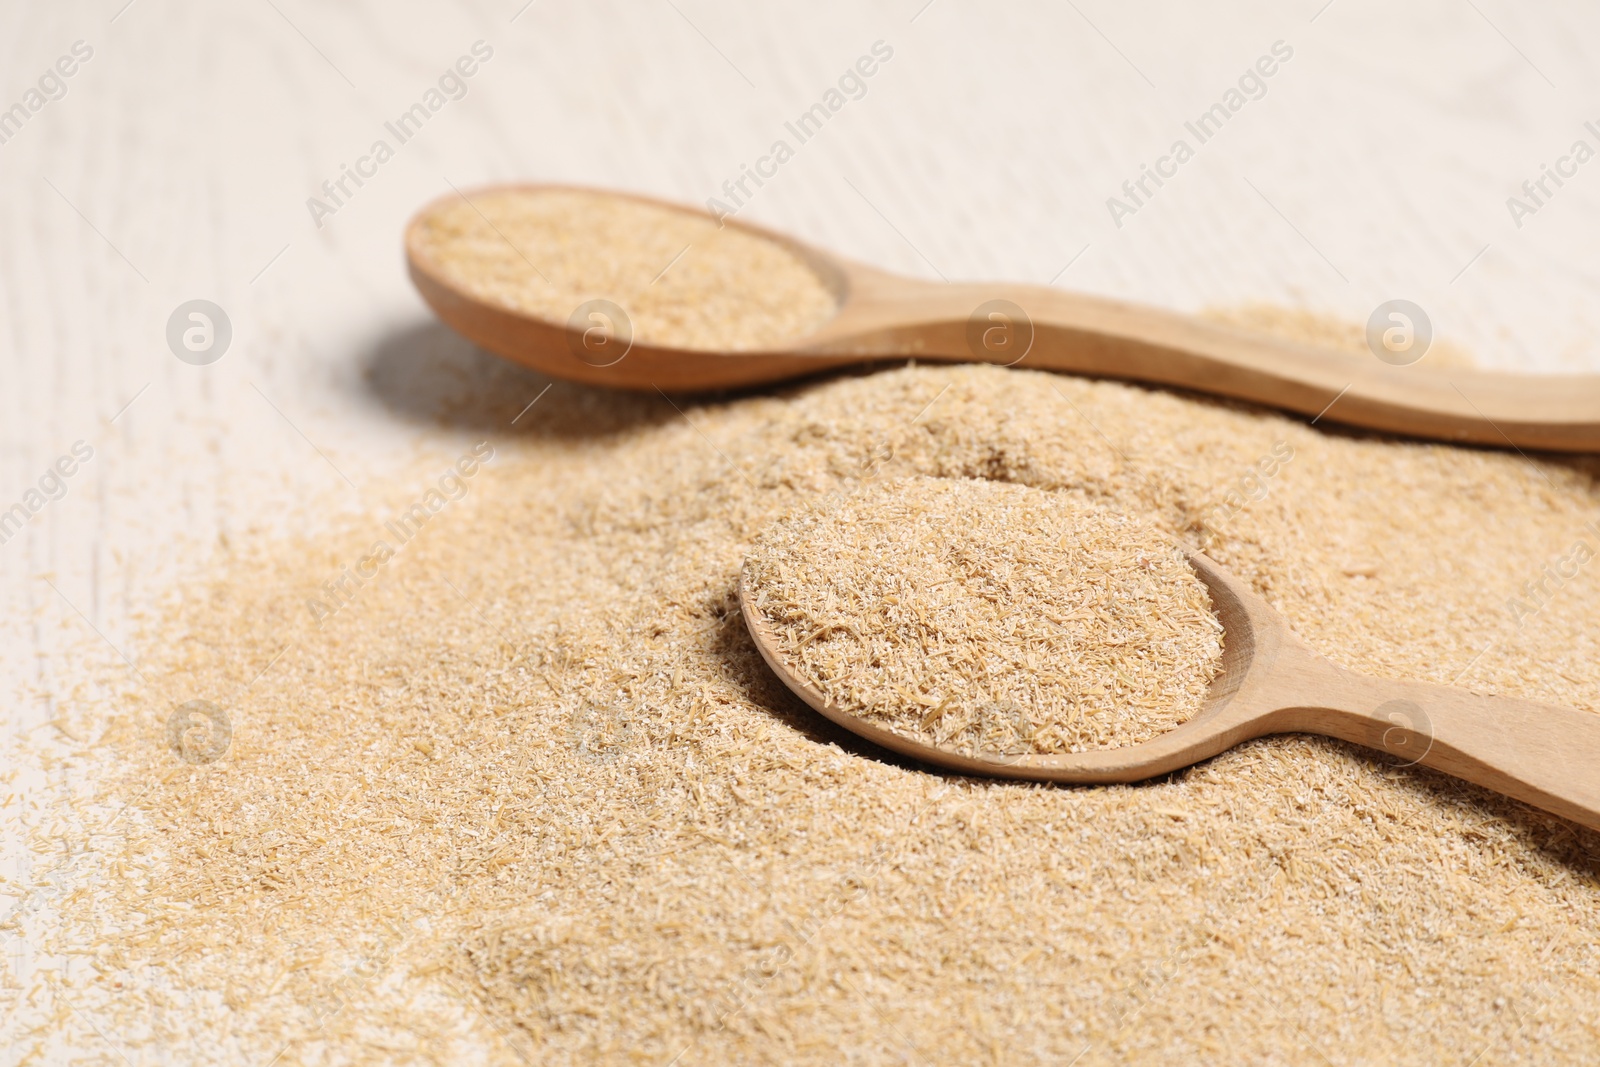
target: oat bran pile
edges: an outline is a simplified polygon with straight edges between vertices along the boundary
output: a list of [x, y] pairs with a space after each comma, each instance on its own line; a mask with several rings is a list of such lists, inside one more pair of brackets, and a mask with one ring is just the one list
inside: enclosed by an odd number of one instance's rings
[[[1583, 537], [1600, 508], [1592, 463], [1361, 437], [1250, 409], [1107, 382], [980, 367], [910, 367], [714, 403], [629, 397], [557, 383], [514, 431], [508, 425], [544, 381], [496, 367], [462, 409], [495, 454], [348, 602], [320, 621], [305, 606], [341, 568], [358, 566], [395, 512], [386, 505], [331, 536], [224, 549], [206, 578], [153, 618], [137, 656], [148, 686], [124, 679], [112, 706], [61, 702], [96, 800], [44, 823], [37, 868], [74, 862], [41, 947], [77, 961], [46, 981], [7, 980], [16, 1061], [39, 1063], [62, 1034], [113, 1063], [142, 1061], [616, 1063], [1574, 1063], [1600, 1048], [1600, 838], [1555, 817], [1381, 755], [1305, 735], [1262, 739], [1159, 781], [1134, 786], [1062, 787], [948, 776], [885, 757], [832, 727], [776, 685], [750, 644], [735, 603], [742, 559], [764, 529], [811, 500], [887, 478], [984, 479], [1089, 500], [1208, 552], [1272, 603], [1315, 650], [1355, 669], [1600, 708], [1600, 599], [1590, 566], [1522, 612], [1507, 605]], [[175, 707], [202, 698], [228, 710], [232, 742], [214, 763], [184, 763], [164, 733]], [[396, 506], [437, 482], [433, 463], [395, 491]]]
[[1175, 544], [1147, 526], [1073, 494], [976, 479], [905, 478], [873, 482], [855, 493], [826, 497], [776, 522], [763, 533], [745, 560], [741, 588], [772, 629], [780, 655], [839, 709], [928, 745], [967, 755], [1077, 752], [1136, 744], [1180, 725], [1198, 712], [1221, 663], [1222, 627], [1211, 611], [1210, 594]]

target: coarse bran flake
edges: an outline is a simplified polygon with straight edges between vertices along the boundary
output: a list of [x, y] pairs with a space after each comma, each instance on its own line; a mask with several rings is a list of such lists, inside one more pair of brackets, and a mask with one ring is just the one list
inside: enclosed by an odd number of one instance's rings
[[924, 743], [967, 755], [1077, 752], [1135, 744], [1171, 729], [1198, 713], [1221, 661], [1221, 625], [1212, 613], [1209, 592], [1175, 543], [1146, 525], [1072, 493], [1052, 493], [1020, 485], [969, 479], [891, 479], [799, 509], [762, 534], [744, 563], [743, 584], [776, 638], [779, 653], [841, 710]]
[[697, 350], [747, 351], [782, 345], [816, 330], [835, 314], [836, 298], [820, 276], [789, 248], [731, 225], [720, 227], [709, 216], [605, 193], [554, 188], [488, 190], [440, 207], [428, 216], [417, 235], [420, 248], [453, 283], [485, 300], [564, 325], [581, 304], [600, 297], [616, 303], [630, 318], [635, 342]]
[[[1600, 507], [1592, 462], [1377, 439], [1245, 407], [1100, 381], [984, 367], [907, 367], [711, 403], [624, 396], [558, 383], [514, 432], [505, 428], [545, 382], [460, 346], [456, 357], [480, 382], [452, 416], [496, 445], [496, 461], [319, 631], [303, 603], [436, 468], [431, 459], [343, 533], [222, 548], [206, 579], [154, 615], [134, 655], [148, 686], [119, 666], [117, 700], [96, 703], [57, 693], [58, 722], [86, 742], [69, 774], [93, 790], [80, 809], [37, 812], [37, 952], [72, 964], [7, 979], [8, 1036], [18, 1062], [49, 1062], [50, 1041], [70, 1041], [111, 1063], [157, 1059], [210, 1062], [786, 1063], [1015, 1062], [1548, 1063], [1592, 1061], [1600, 1028], [1600, 836], [1470, 785], [1321, 737], [1266, 737], [1149, 784], [1067, 788], [953, 776], [900, 762], [835, 729], [780, 687], [751, 645], [736, 604], [741, 562], [763, 529], [807, 502], [881, 478], [985, 479], [1080, 496], [1207, 551], [1275, 606], [1314, 649], [1349, 667], [1596, 709], [1600, 702], [1600, 567], [1583, 568], [1530, 617], [1508, 612], [1505, 601], [1571, 545]], [[210, 765], [175, 759], [163, 728], [176, 705], [211, 699], [232, 717], [232, 747]], [[1294, 450], [1263, 498], [1219, 512], [1216, 504], [1281, 440]]]

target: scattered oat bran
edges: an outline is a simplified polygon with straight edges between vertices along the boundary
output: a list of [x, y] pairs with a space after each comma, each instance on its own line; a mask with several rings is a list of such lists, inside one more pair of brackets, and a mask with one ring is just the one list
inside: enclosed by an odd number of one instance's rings
[[585, 301], [602, 297], [618, 304], [630, 318], [635, 342], [699, 350], [748, 351], [779, 345], [812, 332], [834, 316], [836, 297], [815, 271], [786, 246], [716, 222], [705, 215], [600, 192], [562, 189], [503, 189], [478, 193], [435, 210], [421, 225], [418, 245], [456, 285], [489, 301], [564, 325]]
[[[496, 462], [321, 630], [303, 606], [326, 577], [365, 552], [389, 511], [379, 502], [340, 533], [226, 549], [129, 651], [148, 685], [116, 662], [116, 701], [57, 700], [60, 720], [91, 743], [76, 760], [94, 793], [81, 814], [40, 812], [34, 882], [59, 920], [30, 942], [73, 961], [56, 972], [10, 979], [18, 955], [0, 955], [4, 1020], [16, 1062], [60, 1062], [46, 1042], [66, 1039], [105, 1062], [360, 1063], [746, 1064], [931, 1063], [1576, 1063], [1594, 1060], [1600, 1026], [1600, 835], [1467, 784], [1321, 737], [1265, 737], [1160, 781], [1119, 787], [1058, 787], [936, 774], [862, 747], [782, 690], [751, 646], [735, 598], [742, 559], [761, 532], [802, 504], [879, 478], [980, 478], [1081, 495], [1206, 551], [1275, 606], [1313, 649], [1355, 669], [1600, 709], [1600, 565], [1591, 563], [1521, 623], [1504, 605], [1600, 513], [1593, 457], [1544, 458], [1328, 431], [1267, 411], [1109, 382], [986, 367], [913, 367], [810, 383], [779, 393], [681, 405], [556, 383], [532, 414], [506, 429], [547, 382], [461, 347], [446, 372], [471, 371], [477, 383], [452, 414], [493, 439]], [[227, 706], [233, 747], [205, 767], [177, 762], [163, 732], [173, 707], [195, 698]], [[1266, 495], [1209, 529], [1218, 503], [1279, 439], [1295, 452]], [[398, 505], [439, 473], [428, 463], [392, 488]]]
[[1146, 525], [1073, 495], [983, 480], [912, 478], [885, 481], [802, 508], [765, 531], [744, 561], [744, 586], [773, 631], [783, 657], [840, 709], [926, 744], [967, 755], [1076, 752], [1135, 744], [1183, 724], [1199, 710], [1222, 657], [1221, 625], [1212, 613], [1209, 592], [1175, 544]]

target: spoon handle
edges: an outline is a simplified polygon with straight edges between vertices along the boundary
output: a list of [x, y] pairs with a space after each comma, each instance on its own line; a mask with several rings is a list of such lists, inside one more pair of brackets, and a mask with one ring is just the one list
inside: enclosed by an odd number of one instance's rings
[[1302, 706], [1290, 714], [1297, 727], [1388, 752], [1406, 762], [1436, 769], [1506, 795], [1600, 831], [1600, 715], [1506, 696], [1482, 696], [1461, 689], [1418, 682], [1376, 679], [1337, 669], [1339, 682], [1322, 690], [1317, 706]]
[[[1600, 375], [1538, 375], [1498, 373], [1418, 364], [1394, 365], [1376, 356], [1303, 344], [1192, 315], [1051, 288], [1032, 286], [930, 285], [877, 275], [859, 277], [859, 310], [840, 317], [838, 329], [853, 335], [831, 351], [859, 351], [864, 341], [882, 357], [910, 354], [920, 359], [970, 360], [1152, 383], [1259, 403], [1330, 422], [1408, 436], [1505, 448], [1577, 452], [1600, 451]], [[1410, 354], [1385, 351], [1386, 358], [1405, 360]]]
[[1496, 374], [1462, 368], [1445, 370], [1423, 365], [1391, 365], [1370, 354], [1357, 355], [1281, 340], [1223, 323], [1057, 291], [1039, 300], [1041, 317], [1036, 338], [1037, 352], [1018, 365], [1126, 377], [1261, 403], [1338, 423], [1404, 435], [1491, 446], [1564, 451], [1600, 450], [1600, 377]]

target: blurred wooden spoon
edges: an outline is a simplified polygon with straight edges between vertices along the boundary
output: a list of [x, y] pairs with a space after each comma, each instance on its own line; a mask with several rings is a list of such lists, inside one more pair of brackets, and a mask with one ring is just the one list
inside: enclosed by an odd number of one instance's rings
[[[985, 362], [1172, 386], [1267, 405], [1326, 421], [1409, 436], [1496, 447], [1573, 452], [1600, 451], [1600, 376], [1520, 375], [1390, 364], [1376, 358], [1300, 344], [1184, 314], [1034, 285], [1003, 283], [934, 283], [892, 274], [815, 249], [775, 232], [730, 219], [722, 223], [784, 246], [810, 264], [839, 301], [835, 316], [814, 332], [769, 350], [728, 352], [671, 347], [636, 339], [619, 351], [605, 335], [521, 312], [461, 287], [433, 259], [420, 236], [432, 215], [460, 200], [455, 192], [423, 208], [407, 226], [406, 247], [410, 276], [428, 305], [452, 328], [494, 353], [559, 378], [636, 390], [695, 391], [769, 384], [851, 364], [879, 361]], [[705, 211], [627, 194], [576, 189], [709, 218]], [[520, 184], [476, 192], [546, 192], [568, 187]]]

